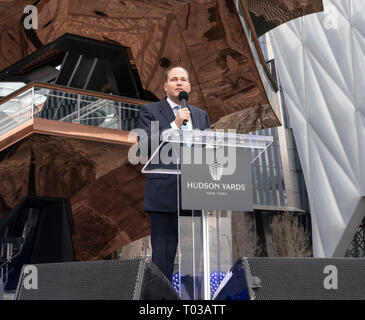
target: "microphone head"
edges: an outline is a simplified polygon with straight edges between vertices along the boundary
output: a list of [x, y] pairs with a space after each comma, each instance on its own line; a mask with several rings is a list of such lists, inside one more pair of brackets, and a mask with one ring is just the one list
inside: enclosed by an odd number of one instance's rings
[[182, 91], [178, 94], [180, 95], [178, 96], [180, 101], [185, 100], [187, 101], [189, 96], [187, 92], [186, 91]]

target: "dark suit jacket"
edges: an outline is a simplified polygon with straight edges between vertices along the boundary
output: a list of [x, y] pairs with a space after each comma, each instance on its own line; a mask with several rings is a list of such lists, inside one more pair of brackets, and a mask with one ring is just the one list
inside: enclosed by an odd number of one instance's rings
[[[149, 212], [177, 212], [177, 179], [176, 175], [168, 174], [152, 174], [147, 174], [146, 186], [144, 196], [144, 211]], [[166, 99], [149, 104], [142, 108], [140, 114], [138, 127], [146, 131], [149, 136], [149, 146], [150, 144], [151, 121], [159, 121], [160, 136], [163, 131], [171, 128], [170, 123], [176, 118], [173, 111]], [[193, 124], [193, 129], [197, 129], [204, 130], [210, 127], [209, 117], [206, 111], [191, 105], [188, 105], [190, 112], [191, 119]], [[149, 150], [149, 157], [154, 150]]]

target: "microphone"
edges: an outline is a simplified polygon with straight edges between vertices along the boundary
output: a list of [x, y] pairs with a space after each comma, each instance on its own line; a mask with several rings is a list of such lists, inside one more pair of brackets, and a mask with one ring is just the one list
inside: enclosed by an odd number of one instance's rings
[[[181, 103], [181, 107], [183, 108], [187, 108], [187, 101], [189, 96], [187, 92], [185, 91], [181, 91], [178, 96]], [[187, 124], [187, 120], [184, 120], [183, 123], [183, 125], [186, 125]]]

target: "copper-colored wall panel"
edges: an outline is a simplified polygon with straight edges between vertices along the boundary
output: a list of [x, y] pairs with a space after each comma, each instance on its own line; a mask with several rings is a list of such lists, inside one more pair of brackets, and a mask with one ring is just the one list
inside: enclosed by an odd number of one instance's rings
[[70, 199], [75, 233], [73, 237], [77, 260], [101, 259], [126, 244], [149, 234], [149, 223], [148, 216], [143, 213], [143, 193], [145, 181], [145, 177], [139, 166], [135, 167], [127, 163], [127, 158], [129, 146], [43, 135], [35, 134], [10, 147], [12, 150], [0, 164], [0, 198], [2, 203], [0, 217], [7, 213], [9, 209], [15, 207], [23, 198], [29, 194], [46, 197], [60, 197]]
[[35, 30], [36, 34], [40, 41], [43, 45], [47, 44], [55, 40], [62, 34], [67, 33], [68, 26], [69, 2], [60, 0], [55, 0], [51, 1], [41, 1], [37, 8], [38, 8], [38, 29]]
[[[13, 64], [26, 56], [32, 52], [32, 49], [27, 48], [23, 35], [20, 21], [22, 14], [25, 5], [30, 3], [27, 1], [21, 0], [19, 1], [12, 1], [8, 3], [0, 3], [0, 70], [1, 70]], [[10, 5], [8, 4], [13, 3]]]
[[321, 11], [323, 10], [323, 4], [321, 0], [246, 0], [248, 9], [252, 12], [257, 16], [263, 16], [266, 21], [273, 23], [277, 25], [284, 23], [296, 18], [309, 14]]
[[71, 198], [72, 208], [77, 208], [73, 213], [75, 224], [75, 228], [76, 234], [74, 238], [74, 244], [77, 257], [80, 260], [100, 259], [121, 247], [131, 242], [149, 234], [149, 219], [147, 214], [143, 213], [143, 193], [145, 182], [145, 177], [140, 171], [140, 167], [136, 167], [128, 164], [124, 164], [84, 188]]
[[12, 153], [11, 151], [0, 164], [0, 196], [5, 207], [12, 208], [16, 206], [28, 193], [29, 180], [31, 157], [31, 144], [27, 143], [19, 145]]
[[[56, 137], [34, 134], [10, 147], [11, 151], [0, 164], [1, 179], [0, 184], [0, 195], [9, 207], [14, 207], [19, 201], [17, 200], [22, 198], [28, 193], [28, 183], [34, 186], [34, 190], [38, 196], [63, 197], [70, 197], [80, 190], [84, 186], [123, 164], [127, 158], [129, 146], [74, 139], [63, 137]], [[33, 181], [29, 182], [30, 171], [30, 165], [34, 171]], [[13, 190], [25, 190], [18, 197]]]
[[249, 109], [241, 110], [223, 117], [218, 121], [211, 125], [213, 130], [219, 129], [234, 128], [236, 131], [238, 133], [255, 131], [255, 128], [260, 127], [264, 127], [269, 128], [275, 126], [275, 122], [270, 116], [270, 106], [265, 104], [260, 106]]

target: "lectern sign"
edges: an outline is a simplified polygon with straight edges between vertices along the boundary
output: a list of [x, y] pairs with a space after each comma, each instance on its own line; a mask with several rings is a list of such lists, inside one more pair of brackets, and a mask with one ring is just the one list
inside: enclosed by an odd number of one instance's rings
[[[220, 147], [224, 149], [219, 150], [215, 148], [208, 149], [204, 148], [199, 148], [200, 150], [193, 148], [184, 148], [181, 169], [181, 185], [182, 209], [191, 210], [203, 209], [218, 210], [252, 211], [253, 200], [252, 189], [251, 166], [252, 157], [251, 151], [243, 148]], [[217, 154], [220, 150], [225, 156], [218, 157]], [[190, 158], [192, 161], [185, 161]]]

